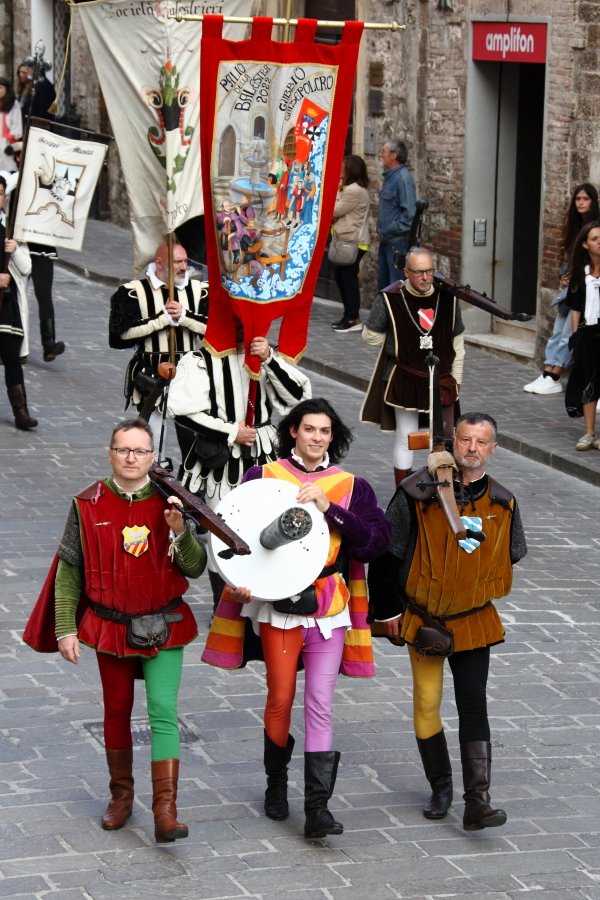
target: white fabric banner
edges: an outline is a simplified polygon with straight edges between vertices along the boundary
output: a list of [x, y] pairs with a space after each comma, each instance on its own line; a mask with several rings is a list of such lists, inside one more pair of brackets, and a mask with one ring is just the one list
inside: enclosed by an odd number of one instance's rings
[[14, 236], [17, 241], [34, 242], [46, 245], [81, 250], [89, 209], [107, 150], [106, 144], [92, 141], [69, 138], [32, 126], [29, 131], [14, 228]]
[[[179, 4], [170, 0], [111, 0], [104, 2], [77, 3], [90, 47], [119, 152], [128, 193], [134, 245], [134, 268], [137, 272], [151, 260], [162, 237], [188, 220], [203, 213], [199, 133], [199, 95], [201, 22], [169, 20], [168, 13], [215, 14], [229, 16], [251, 16], [254, 4], [243, 0], [214, 0], [209, 4], [195, 0]], [[225, 25], [225, 36], [237, 40], [244, 37], [246, 26]]]

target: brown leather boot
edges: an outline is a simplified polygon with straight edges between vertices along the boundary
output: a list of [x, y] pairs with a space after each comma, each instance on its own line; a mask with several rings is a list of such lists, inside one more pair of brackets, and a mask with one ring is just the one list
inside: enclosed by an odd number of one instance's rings
[[15, 419], [15, 428], [22, 430], [29, 430], [38, 426], [38, 420], [30, 416], [27, 406], [27, 399], [24, 385], [20, 384], [6, 389]]
[[179, 769], [179, 759], [167, 759], [167, 760], [153, 761], [151, 765], [153, 794], [152, 808], [155, 822], [155, 838], [158, 843], [171, 842], [188, 836], [188, 826], [178, 822], [176, 805]]
[[134, 794], [134, 780], [132, 774], [133, 753], [132, 748], [117, 750], [106, 749], [106, 755], [110, 777], [110, 785], [111, 799], [101, 821], [103, 830], [116, 830], [122, 828], [132, 813]]

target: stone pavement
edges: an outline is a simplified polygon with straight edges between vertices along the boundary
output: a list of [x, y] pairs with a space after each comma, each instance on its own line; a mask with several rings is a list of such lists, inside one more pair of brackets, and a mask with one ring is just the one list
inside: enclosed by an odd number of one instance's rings
[[[480, 410], [492, 414], [497, 420], [502, 445], [508, 449], [600, 487], [600, 453], [596, 451], [580, 452], [575, 450], [575, 444], [583, 432], [583, 420], [568, 419], [565, 411], [563, 394], [544, 397], [523, 392], [523, 385], [535, 378], [536, 371], [525, 365], [495, 356], [482, 349], [467, 345], [464, 381], [461, 392], [462, 410]], [[302, 363], [304, 367], [342, 382], [365, 392], [378, 352], [364, 343], [359, 333], [333, 334], [330, 323], [339, 318], [341, 307], [334, 303], [317, 299], [313, 305], [307, 352]], [[130, 233], [111, 224], [91, 220], [88, 224], [84, 248], [81, 253], [60, 250], [60, 257], [64, 265], [97, 281], [116, 285], [131, 278], [132, 251]]]
[[[494, 751], [493, 800], [509, 814], [505, 827], [472, 833], [463, 832], [456, 714], [449, 681], [443, 711], [458, 779], [454, 808], [444, 822], [427, 822], [420, 811], [427, 792], [412, 731], [410, 675], [405, 652], [379, 640], [376, 647], [377, 676], [369, 681], [339, 678], [335, 706], [335, 745], [343, 755], [332, 807], [346, 828], [343, 835], [309, 843], [302, 836], [302, 724], [300, 704], [294, 711], [295, 752], [290, 769], [291, 817], [279, 824], [263, 816], [262, 727], [264, 672], [257, 663], [237, 672], [222, 672], [199, 662], [211, 608], [206, 577], [194, 583], [188, 595], [199, 623], [201, 639], [186, 649], [180, 708], [183, 741], [179, 809], [191, 832], [187, 840], [159, 847], [154, 843], [150, 805], [149, 750], [142, 690], [136, 698], [136, 805], [130, 822], [121, 832], [104, 833], [98, 825], [108, 791], [101, 737], [102, 708], [95, 660], [88, 650], [75, 668], [53, 655], [38, 655], [21, 642], [21, 633], [61, 534], [71, 494], [107, 470], [105, 445], [112, 425], [122, 412], [122, 381], [128, 353], [106, 349], [109, 288], [56, 267], [55, 294], [60, 337], [67, 341], [68, 351], [52, 364], [43, 364], [35, 334], [27, 370], [28, 394], [41, 426], [29, 434], [14, 430], [6, 405], [0, 407], [1, 496], [0, 531], [0, 897], [111, 900], [176, 897], [198, 900], [279, 900], [377, 900], [466, 896], [491, 900], [512, 900], [534, 891], [546, 900], [600, 899], [600, 683], [598, 488], [500, 448], [492, 472], [517, 493], [531, 552], [516, 569], [512, 594], [499, 604], [507, 629], [507, 641], [492, 651], [489, 704]], [[384, 505], [393, 490], [387, 441], [376, 429], [358, 425], [347, 467], [368, 477]], [[314, 392], [329, 396], [347, 422], [356, 423], [362, 394], [349, 385], [312, 374]], [[360, 375], [361, 345], [356, 335], [330, 336], [326, 329], [332, 308], [316, 305], [330, 362], [346, 340], [357, 350], [349, 368]]]

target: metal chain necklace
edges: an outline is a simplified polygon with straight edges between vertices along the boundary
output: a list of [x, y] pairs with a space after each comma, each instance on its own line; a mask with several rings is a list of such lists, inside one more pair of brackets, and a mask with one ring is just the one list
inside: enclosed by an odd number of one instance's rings
[[419, 344], [419, 349], [431, 350], [433, 347], [433, 339], [431, 335], [431, 331], [434, 327], [437, 316], [440, 298], [440, 292], [438, 291], [432, 323], [429, 331], [425, 331], [415, 319], [410, 309], [402, 288], [400, 288], [399, 292], [402, 298], [407, 314], [420, 335]]

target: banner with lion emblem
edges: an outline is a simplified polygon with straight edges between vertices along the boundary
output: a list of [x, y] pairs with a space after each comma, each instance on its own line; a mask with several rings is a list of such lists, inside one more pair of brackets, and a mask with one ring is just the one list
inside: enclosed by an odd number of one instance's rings
[[[98, 76], [119, 153], [128, 195], [134, 246], [134, 267], [137, 272], [151, 260], [162, 237], [203, 212], [198, 121], [201, 23], [194, 21], [177, 21], [167, 16], [183, 8], [168, 0], [96, 0], [77, 4]], [[250, 15], [254, 4], [238, 0], [213, 0], [209, 11], [231, 16]], [[204, 14], [208, 5], [202, 2], [185, 3], [185, 12]], [[230, 25], [227, 32], [234, 36], [243, 36], [246, 26]]]

